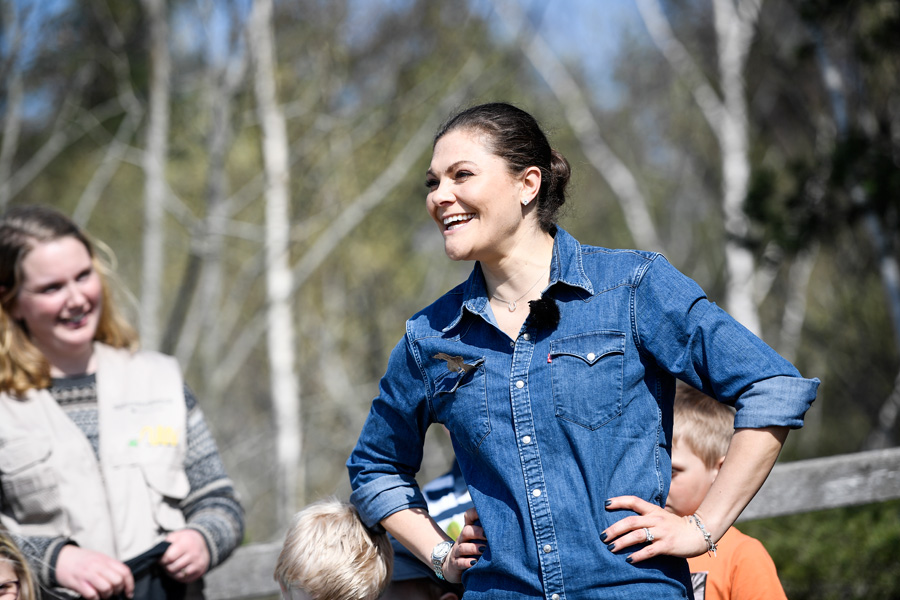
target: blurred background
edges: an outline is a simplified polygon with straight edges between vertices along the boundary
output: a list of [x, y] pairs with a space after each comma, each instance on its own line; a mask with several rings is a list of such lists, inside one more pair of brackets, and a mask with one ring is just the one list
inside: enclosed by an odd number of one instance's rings
[[[0, 207], [29, 203], [49, 204], [72, 216], [115, 254], [126, 303], [147, 347], [177, 355], [209, 421], [248, 511], [247, 543], [279, 540], [294, 509], [328, 494], [349, 495], [345, 464], [405, 319], [466, 277], [472, 266], [446, 260], [440, 236], [423, 207], [432, 133], [455, 110], [483, 101], [510, 101], [535, 114], [574, 168], [573, 190], [561, 225], [586, 244], [662, 251], [716, 301], [822, 385], [804, 429], [791, 434], [781, 460], [795, 460], [897, 445], [900, 404], [900, 96], [900, 2], [884, 0], [2, 0], [0, 40]], [[897, 501], [742, 524], [772, 552], [790, 598], [899, 598], [900, 505]], [[453, 457], [445, 433], [433, 427], [420, 482], [445, 472]]]

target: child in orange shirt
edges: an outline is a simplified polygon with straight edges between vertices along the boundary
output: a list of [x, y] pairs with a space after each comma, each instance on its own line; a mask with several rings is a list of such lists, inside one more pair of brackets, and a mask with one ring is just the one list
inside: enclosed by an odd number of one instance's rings
[[[672, 479], [665, 509], [681, 516], [694, 514], [714, 481], [722, 464], [733, 434], [734, 412], [730, 407], [718, 402], [692, 387], [679, 384], [675, 395], [672, 458]], [[731, 526], [718, 542], [716, 556], [703, 555], [688, 559], [694, 590], [695, 600], [786, 600], [774, 563], [762, 544]]]

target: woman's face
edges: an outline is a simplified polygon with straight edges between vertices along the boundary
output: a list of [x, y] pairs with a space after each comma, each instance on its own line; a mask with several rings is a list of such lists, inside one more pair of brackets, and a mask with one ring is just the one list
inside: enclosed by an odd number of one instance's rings
[[102, 301], [102, 288], [99, 274], [95, 271], [91, 257], [86, 247], [74, 237], [64, 237], [52, 241], [37, 243], [25, 257], [21, 264], [23, 280], [11, 311], [12, 316], [26, 325], [31, 341], [43, 352], [50, 363], [54, 364], [57, 357], [83, 356], [92, 352], [92, 343], [98, 326]]
[[483, 142], [482, 134], [464, 130], [453, 130], [439, 139], [435, 146], [430, 166], [426, 174], [426, 184], [429, 189], [426, 201], [428, 211], [441, 230], [447, 255], [453, 260], [477, 260], [490, 262], [506, 255], [523, 233], [523, 201], [533, 199], [540, 187], [540, 173], [538, 169], [528, 169], [521, 177], [511, 174], [505, 160], [489, 151]]

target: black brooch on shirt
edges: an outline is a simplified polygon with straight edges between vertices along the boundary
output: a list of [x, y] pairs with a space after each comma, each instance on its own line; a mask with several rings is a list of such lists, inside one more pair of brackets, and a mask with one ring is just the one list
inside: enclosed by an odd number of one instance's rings
[[529, 301], [530, 311], [530, 318], [534, 326], [537, 328], [555, 329], [559, 323], [560, 319], [560, 311], [555, 301], [551, 298], [543, 295], [540, 299]]
[[453, 372], [467, 373], [469, 371], [475, 368], [475, 365], [465, 363], [462, 356], [451, 356], [442, 352], [438, 352], [433, 358], [446, 361], [447, 365], [448, 371]]

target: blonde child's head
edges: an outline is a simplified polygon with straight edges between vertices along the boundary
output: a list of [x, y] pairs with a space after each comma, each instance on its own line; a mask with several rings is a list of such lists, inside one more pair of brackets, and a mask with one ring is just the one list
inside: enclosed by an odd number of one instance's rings
[[734, 423], [734, 410], [690, 386], [679, 384], [675, 394], [672, 455], [672, 477], [666, 508], [672, 512], [683, 516], [692, 514], [696, 511], [716, 477], [732, 438]]
[[286, 600], [305, 598], [312, 600], [374, 600], [380, 597], [392, 576], [393, 551], [386, 533], [375, 534], [364, 526], [354, 506], [332, 498], [313, 503], [295, 515], [286, 536], [274, 573]]
[[[6, 597], [3, 594], [17, 589], [18, 595], [18, 600], [38, 600], [38, 589], [34, 582], [31, 570], [27, 561], [24, 556], [15, 544], [4, 532], [0, 530], [0, 596]], [[11, 592], [9, 596], [15, 596]]]
[[673, 442], [684, 444], [710, 468], [714, 467], [726, 453], [730, 444], [734, 427], [734, 408], [719, 402], [696, 389], [685, 384], [679, 384], [676, 390], [674, 410]]

